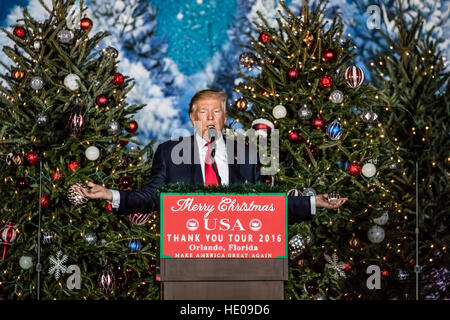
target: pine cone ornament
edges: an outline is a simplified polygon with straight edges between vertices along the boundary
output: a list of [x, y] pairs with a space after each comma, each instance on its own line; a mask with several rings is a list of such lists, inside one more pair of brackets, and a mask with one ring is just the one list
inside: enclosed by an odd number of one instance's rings
[[76, 137], [78, 137], [81, 133], [83, 129], [84, 125], [84, 118], [81, 111], [79, 106], [78, 105], [73, 108], [69, 120], [69, 124], [70, 134]]
[[67, 197], [70, 203], [77, 206], [82, 206], [86, 204], [88, 201], [90, 199], [80, 194], [74, 190], [74, 186], [82, 187], [87, 189], [87, 186], [81, 183], [76, 183], [69, 188], [67, 193]]
[[127, 156], [123, 155], [121, 159], [119, 160], [116, 168], [118, 169], [116, 170], [121, 170], [125, 169], [128, 165], [129, 164], [129, 160]]

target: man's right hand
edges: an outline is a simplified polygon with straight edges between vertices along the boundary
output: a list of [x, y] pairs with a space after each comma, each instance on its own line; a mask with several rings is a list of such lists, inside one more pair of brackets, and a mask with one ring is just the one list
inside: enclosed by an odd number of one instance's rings
[[113, 200], [113, 196], [112, 192], [108, 189], [100, 185], [95, 184], [91, 182], [89, 182], [87, 186], [91, 188], [89, 189], [88, 189], [76, 186], [73, 187], [76, 192], [88, 198], [93, 199], [103, 199], [111, 201]]

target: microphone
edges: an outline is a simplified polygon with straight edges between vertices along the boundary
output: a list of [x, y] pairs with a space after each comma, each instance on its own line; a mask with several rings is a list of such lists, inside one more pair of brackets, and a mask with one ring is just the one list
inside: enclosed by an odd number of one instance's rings
[[211, 149], [210, 160], [211, 158], [213, 170], [215, 173], [219, 185], [221, 185], [221, 178], [218, 172], [217, 166], [215, 160], [214, 160], [216, 148], [215, 147], [215, 142], [218, 135], [217, 131], [214, 127], [210, 127], [208, 130], [208, 137], [210, 141]]

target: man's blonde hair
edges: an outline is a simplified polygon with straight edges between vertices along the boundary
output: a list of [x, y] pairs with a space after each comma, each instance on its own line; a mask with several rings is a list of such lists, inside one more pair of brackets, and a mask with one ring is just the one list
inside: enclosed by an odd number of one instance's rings
[[219, 100], [221, 101], [224, 114], [226, 114], [226, 108], [227, 94], [224, 92], [214, 90], [210, 89], [206, 89], [204, 90], [198, 91], [192, 98], [189, 105], [189, 114], [191, 114], [194, 112], [194, 108], [196, 104], [199, 100], [210, 98]]

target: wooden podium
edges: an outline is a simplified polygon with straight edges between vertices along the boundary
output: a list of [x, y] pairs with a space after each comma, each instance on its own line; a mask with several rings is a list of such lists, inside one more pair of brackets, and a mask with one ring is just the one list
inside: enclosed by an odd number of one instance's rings
[[284, 281], [288, 280], [288, 259], [160, 259], [161, 283], [161, 296], [163, 300], [284, 300]]
[[[217, 194], [208, 195], [200, 194], [161, 194], [161, 205], [160, 273], [161, 289], [161, 299], [166, 300], [284, 300], [284, 281], [288, 281], [287, 236], [287, 202], [285, 194], [261, 194], [239, 195]], [[230, 213], [225, 209], [209, 211], [208, 222], [203, 214], [196, 211], [189, 211], [185, 205], [187, 199], [193, 203], [217, 204], [212, 208], [217, 208], [218, 201], [239, 201], [242, 209], [245, 203], [252, 203], [252, 210], [235, 210]], [[224, 248], [233, 247], [237, 243], [244, 245], [244, 235], [253, 248], [244, 247], [248, 252], [244, 254], [238, 248], [239, 255], [233, 254], [232, 250]], [[215, 244], [221, 246], [215, 249], [204, 249], [200, 246], [207, 240], [206, 244]], [[212, 236], [224, 236], [218, 241], [214, 241]], [[202, 250], [206, 250], [210, 255], [202, 255]], [[200, 249], [194, 249], [189, 246], [196, 246]]]

